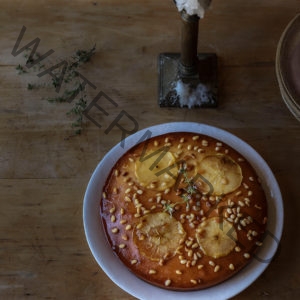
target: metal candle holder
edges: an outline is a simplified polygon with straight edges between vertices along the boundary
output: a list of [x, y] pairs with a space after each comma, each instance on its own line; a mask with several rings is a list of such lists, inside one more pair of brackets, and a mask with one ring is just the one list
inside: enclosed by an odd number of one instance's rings
[[179, 80], [188, 85], [191, 91], [196, 89], [199, 84], [205, 85], [208, 91], [206, 96], [210, 100], [195, 106], [204, 107], [217, 107], [217, 57], [215, 53], [197, 53], [198, 39], [199, 16], [195, 15], [188, 15], [184, 9], [181, 13], [182, 26], [181, 24], [181, 53], [161, 53], [159, 56], [159, 103], [160, 107], [182, 107], [177, 93], [175, 89], [176, 82]]

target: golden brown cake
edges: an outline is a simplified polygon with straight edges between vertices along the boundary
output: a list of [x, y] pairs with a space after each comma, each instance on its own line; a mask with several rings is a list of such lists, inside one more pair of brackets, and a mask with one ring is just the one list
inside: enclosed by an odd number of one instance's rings
[[219, 283], [233, 275], [250, 262], [257, 248], [262, 245], [267, 219], [267, 207], [266, 198], [256, 173], [249, 163], [238, 152], [222, 142], [204, 135], [183, 132], [181, 133], [171, 133], [151, 138], [138, 144], [121, 157], [112, 169], [104, 187], [100, 204], [101, 216], [108, 240], [114, 252], [125, 265], [137, 276], [150, 283], [167, 289], [182, 290], [202, 289]]

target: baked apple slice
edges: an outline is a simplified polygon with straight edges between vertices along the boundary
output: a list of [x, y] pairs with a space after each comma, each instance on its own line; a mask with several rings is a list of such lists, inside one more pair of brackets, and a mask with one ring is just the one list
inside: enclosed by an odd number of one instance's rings
[[237, 238], [237, 233], [235, 229], [231, 223], [222, 218], [215, 217], [213, 218], [209, 218], [199, 225], [196, 235], [197, 240], [200, 247], [204, 254], [214, 258], [222, 257], [228, 255], [234, 248], [236, 244]]
[[186, 233], [182, 226], [182, 224], [173, 217], [163, 211], [158, 213], [154, 213], [143, 216], [135, 227], [133, 234], [133, 239], [135, 244], [138, 248], [140, 253], [144, 255], [154, 261], [158, 261], [168, 259], [174, 256], [186, 237]]

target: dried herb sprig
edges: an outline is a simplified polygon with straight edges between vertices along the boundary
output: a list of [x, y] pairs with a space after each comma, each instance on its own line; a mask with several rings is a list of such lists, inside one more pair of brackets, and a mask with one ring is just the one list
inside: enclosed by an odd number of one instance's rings
[[22, 74], [27, 73], [27, 71], [21, 64], [18, 64], [17, 68], [16, 66], [16, 69], [19, 75]]
[[87, 106], [87, 96], [84, 85], [80, 82], [77, 86], [72, 89], [65, 90], [62, 96], [55, 97], [53, 98], [49, 98], [47, 99], [48, 101], [53, 103], [57, 102], [58, 103], [67, 102], [75, 96], [75, 97], [79, 94], [80, 94], [79, 98], [78, 98], [73, 102], [73, 106], [66, 114], [69, 116], [74, 115], [77, 119], [72, 123], [72, 127], [75, 128], [75, 134], [81, 134], [81, 133], [83, 129], [83, 120], [84, 112]]
[[182, 174], [184, 178], [184, 183], [187, 185], [183, 189], [184, 192], [181, 194], [181, 198], [182, 198], [184, 203], [186, 204], [186, 208], [189, 209], [190, 202], [192, 199], [194, 194], [195, 194], [199, 193], [198, 189], [197, 189], [193, 180], [193, 179], [188, 177], [187, 171], [186, 167], [184, 167], [179, 170], [179, 174]]
[[[68, 88], [63, 91], [62, 95], [53, 98], [48, 98], [48, 102], [69, 102], [70, 99], [73, 99], [80, 95], [78, 99], [73, 102], [73, 107], [65, 114], [76, 116], [76, 120], [72, 123], [72, 127], [75, 128], [75, 134], [80, 134], [83, 129], [83, 113], [87, 106], [87, 97], [85, 85], [80, 82], [79, 74], [77, 70], [81, 65], [88, 62], [95, 53], [96, 45], [94, 45], [91, 49], [87, 50], [77, 50], [75, 54], [71, 58], [68, 63], [68, 64], [64, 78], [64, 83], [68, 84]], [[60, 83], [58, 75], [52, 78], [52, 84], [55, 89]]]
[[169, 213], [172, 218], [173, 213], [175, 210], [175, 208], [174, 208], [177, 203], [172, 203], [170, 201], [166, 202], [163, 206], [164, 208], [164, 212], [165, 212]]
[[[87, 63], [95, 53], [96, 49], [96, 44], [92, 48], [85, 50], [79, 49], [69, 59], [65, 60], [68, 63], [64, 75], [63, 82], [67, 85], [64, 91], [55, 97], [49, 97], [45, 99], [52, 103], [72, 102], [72, 108], [65, 114], [69, 116], [74, 115], [77, 119], [72, 123], [72, 127], [75, 128], [75, 134], [81, 134], [83, 127], [83, 115], [87, 105], [87, 96], [85, 86], [80, 82], [79, 73], [77, 70], [81, 65]], [[54, 75], [51, 80], [51, 83], [45, 84], [28, 83], [27, 88], [28, 90], [32, 90], [43, 87], [49, 87], [49, 85], [55, 88], [60, 87], [62, 83], [60, 79], [63, 69], [63, 64], [61, 68], [57, 68], [53, 73]], [[31, 63], [40, 58], [40, 54], [36, 51], [32, 58], [28, 53], [32, 49], [26, 49], [26, 52], [24, 56], [26, 59], [26, 65]], [[19, 74], [28, 73], [28, 70], [23, 66], [19, 64], [16, 68]], [[32, 69], [35, 70], [47, 69], [45, 65], [40, 62]]]
[[[88, 62], [95, 53], [96, 49], [96, 44], [94, 44], [92, 48], [88, 50], [77, 50], [74, 56], [72, 56], [72, 57], [74, 61], [73, 65], [74, 65], [79, 66], [80, 64]], [[75, 66], [71, 66], [73, 67]]]
[[81, 96], [77, 102], [76, 100], [74, 107], [66, 114], [70, 115], [74, 115], [78, 118], [72, 123], [72, 127], [76, 128], [75, 133], [76, 134], [80, 134], [83, 128], [83, 114], [87, 106], [87, 104], [86, 95]]
[[190, 208], [190, 203], [193, 199], [194, 194], [198, 194], [200, 193], [195, 184], [193, 180], [193, 178], [189, 178], [185, 167], [182, 167], [179, 171], [179, 176], [183, 176], [183, 182], [187, 185], [182, 189], [182, 193], [180, 195], [182, 201], [174, 203], [172, 203], [168, 200], [163, 206], [164, 212], [166, 212], [170, 214], [171, 217], [175, 211], [175, 207], [176, 205], [185, 204], [187, 210], [191, 209]]

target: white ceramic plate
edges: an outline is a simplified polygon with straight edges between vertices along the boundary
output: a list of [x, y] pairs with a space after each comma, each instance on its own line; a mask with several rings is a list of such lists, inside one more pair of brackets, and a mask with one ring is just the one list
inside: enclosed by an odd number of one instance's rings
[[[123, 144], [118, 144], [108, 152], [96, 168], [88, 184], [84, 199], [83, 208], [83, 219], [86, 238], [92, 253], [97, 262], [110, 279], [121, 288], [133, 296], [139, 299], [162, 299], [166, 300], [193, 299], [227, 299], [241, 292], [256, 280], [266, 268], [275, 254], [278, 247], [282, 232], [283, 224], [283, 207], [281, 193], [276, 180], [272, 172], [266, 163], [258, 153], [251, 147], [237, 137], [223, 130], [210, 126], [198, 123], [180, 122], [157, 125], [144, 129], [126, 138]], [[129, 271], [113, 253], [106, 239], [105, 234], [100, 217], [100, 200], [103, 186], [110, 171], [113, 166], [122, 155], [132, 147], [136, 145], [140, 139], [147, 131], [151, 132], [152, 137], [170, 132], [190, 132], [208, 135], [224, 142], [237, 150], [252, 164], [261, 180], [267, 195], [268, 205], [268, 224], [266, 237], [262, 246], [254, 259], [243, 269], [231, 278], [215, 286], [203, 290], [182, 292], [172, 291], [159, 288], [142, 281]]]

